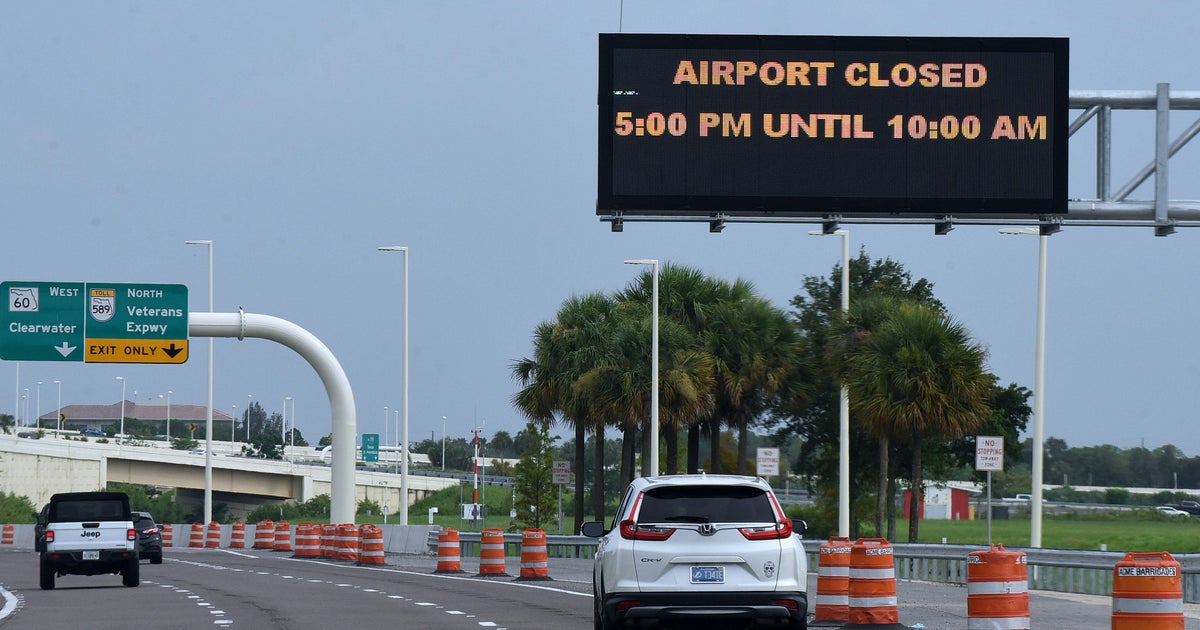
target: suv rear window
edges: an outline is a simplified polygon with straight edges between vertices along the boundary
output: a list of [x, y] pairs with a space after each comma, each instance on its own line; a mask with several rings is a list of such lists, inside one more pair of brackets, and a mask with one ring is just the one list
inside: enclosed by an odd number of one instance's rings
[[638, 523], [688, 522], [692, 523], [767, 522], [776, 522], [775, 513], [765, 492], [760, 489], [746, 486], [668, 486], [646, 490], [644, 494], [638, 515]]
[[50, 520], [56, 522], [108, 521], [128, 519], [123, 502], [117, 499], [108, 500], [99, 499], [93, 500], [64, 501], [52, 503]]

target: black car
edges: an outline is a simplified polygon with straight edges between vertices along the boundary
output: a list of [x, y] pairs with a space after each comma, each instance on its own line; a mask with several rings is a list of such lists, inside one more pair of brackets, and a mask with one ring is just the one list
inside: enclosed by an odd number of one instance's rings
[[149, 559], [151, 564], [161, 564], [163, 560], [162, 551], [162, 541], [161, 530], [149, 512], [132, 512], [133, 522], [138, 534], [138, 541], [139, 557]]

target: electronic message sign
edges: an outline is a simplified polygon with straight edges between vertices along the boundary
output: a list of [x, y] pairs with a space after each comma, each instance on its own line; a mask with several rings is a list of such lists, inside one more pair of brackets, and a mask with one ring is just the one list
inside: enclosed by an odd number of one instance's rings
[[690, 216], [802, 216], [843, 215], [928, 217], [962, 213], [1041, 216], [1066, 212], [1068, 40], [1064, 38], [957, 38], [600, 34], [597, 215]]

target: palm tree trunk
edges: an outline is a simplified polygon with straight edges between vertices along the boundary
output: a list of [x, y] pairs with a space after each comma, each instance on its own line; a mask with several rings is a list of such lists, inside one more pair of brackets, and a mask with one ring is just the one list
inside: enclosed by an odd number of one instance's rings
[[575, 477], [573, 506], [574, 510], [574, 526], [571, 532], [578, 532], [584, 519], [585, 505], [584, 487], [585, 483], [586, 428], [581, 420], [575, 422]]
[[665, 461], [666, 465], [665, 474], [673, 475], [678, 473], [679, 462], [678, 453], [678, 428], [672, 423], [664, 426], [664, 434], [666, 454]]
[[694, 474], [698, 472], [699, 466], [700, 444], [700, 435], [701, 431], [699, 421], [689, 425], [687, 437], [687, 473]]
[[604, 463], [605, 451], [605, 426], [603, 422], [599, 422], [596, 427], [595, 434], [595, 464], [592, 497], [594, 519], [603, 522], [605, 519], [604, 498], [605, 476], [605, 467]]
[[888, 497], [887, 495], [889, 476], [889, 440], [882, 436], [879, 440], [879, 472], [877, 486], [877, 501], [875, 521], [876, 538], [884, 538], [884, 522]]
[[623, 436], [622, 443], [622, 459], [620, 473], [622, 491], [628, 484], [632, 482], [634, 475], [635, 455], [636, 427], [630, 426], [622, 427]]
[[738, 444], [737, 469], [738, 474], [749, 474], [748, 461], [748, 420], [744, 418], [740, 418], [738, 422], [739, 431]]
[[720, 423], [719, 418], [715, 417], [711, 421], [709, 427], [710, 449], [710, 464], [708, 472], [712, 474], [718, 474], [721, 472], [720, 461]]
[[921, 441], [920, 437], [914, 437], [912, 445], [912, 463], [911, 476], [913, 489], [910, 496], [909, 542], [914, 543], [918, 541], [919, 519], [918, 507], [923, 504], [923, 485]]

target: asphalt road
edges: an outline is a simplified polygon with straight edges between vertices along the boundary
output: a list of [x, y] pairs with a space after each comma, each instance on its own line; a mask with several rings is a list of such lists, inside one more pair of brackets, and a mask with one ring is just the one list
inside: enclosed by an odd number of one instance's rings
[[[37, 555], [30, 551], [0, 550], [0, 629], [86, 628], [124, 630], [135, 627], [162, 629], [224, 628], [229, 627], [307, 629], [387, 627], [455, 629], [582, 629], [591, 627], [591, 560], [551, 559], [550, 581], [520, 581], [510, 577], [476, 578], [477, 560], [463, 558], [463, 575], [434, 575], [435, 556], [388, 556], [384, 567], [369, 567], [334, 561], [293, 559], [287, 554], [255, 550], [178, 549], [169, 550], [162, 565], [141, 564], [141, 587], [123, 588], [119, 576], [64, 576], [52, 592], [38, 588]], [[900, 621], [904, 626], [933, 629], [966, 628], [966, 591], [963, 586], [898, 582]], [[1091, 630], [1110, 626], [1111, 603], [1108, 597], [1054, 594], [1036, 591], [1031, 596], [1031, 617], [1035, 628]], [[1200, 606], [1186, 605], [1186, 629], [1200, 630]], [[518, 559], [508, 558], [507, 569], [510, 576], [519, 576]], [[815, 577], [810, 576], [809, 593], [815, 593]]]

